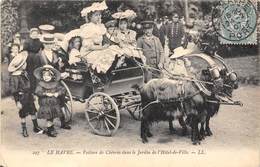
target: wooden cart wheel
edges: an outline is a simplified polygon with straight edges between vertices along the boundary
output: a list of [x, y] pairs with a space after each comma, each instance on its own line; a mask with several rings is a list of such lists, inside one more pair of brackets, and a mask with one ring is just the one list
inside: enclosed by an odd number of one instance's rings
[[140, 103], [138, 104], [139, 103], [132, 105], [126, 108], [126, 109], [132, 117], [134, 120], [140, 121], [141, 119], [141, 104]]
[[63, 113], [65, 117], [65, 122], [67, 123], [71, 121], [72, 119], [72, 110], [73, 112], [72, 104], [73, 100], [72, 95], [68, 87], [64, 81], [61, 81], [61, 83], [64, 87], [66, 89], [65, 98], [65, 110], [63, 110]]
[[120, 120], [120, 115], [118, 107], [115, 102], [110, 96], [106, 94], [101, 92], [97, 92], [97, 93], [92, 94], [88, 99], [86, 103], [86, 110], [85, 114], [88, 122], [90, 126], [94, 133], [99, 135], [106, 136], [112, 136], [117, 130], [119, 126]]

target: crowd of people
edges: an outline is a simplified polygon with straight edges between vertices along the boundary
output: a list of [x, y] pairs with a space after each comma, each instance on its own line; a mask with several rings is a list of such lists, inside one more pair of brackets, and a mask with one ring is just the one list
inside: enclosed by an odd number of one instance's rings
[[[60, 85], [60, 79], [65, 78], [68, 74], [63, 70], [68, 66], [76, 66], [78, 62], [84, 61], [88, 63], [91, 73], [92, 80], [94, 84], [100, 84], [100, 80], [98, 74], [107, 72], [116, 57], [120, 57], [123, 62], [124, 56], [129, 56], [137, 59], [142, 63], [150, 67], [146, 72], [145, 77], [145, 82], [158, 75], [153, 75], [168, 63], [169, 57], [173, 52], [177, 53], [178, 48], [184, 45], [185, 34], [184, 30], [184, 26], [179, 13], [173, 12], [170, 19], [166, 18], [154, 20], [144, 20], [141, 22], [142, 32], [140, 36], [134, 29], [129, 29], [131, 20], [136, 17], [136, 13], [131, 10], [122, 11], [112, 14], [111, 19], [103, 25], [102, 18], [102, 11], [108, 8], [104, 2], [96, 2], [81, 11], [81, 16], [85, 18], [86, 22], [80, 28], [72, 30], [65, 34], [55, 33], [55, 27], [51, 25], [42, 25], [37, 28], [31, 28], [30, 33], [30, 38], [21, 43], [21, 38], [19, 34], [15, 35], [13, 42], [10, 47], [10, 53], [8, 57], [9, 65], [8, 71], [10, 72], [10, 88], [18, 109], [22, 127], [22, 133], [24, 137], [28, 137], [25, 118], [30, 114], [34, 127], [34, 132], [39, 133], [45, 133], [51, 137], [56, 137], [57, 133], [53, 125], [54, 118], [60, 118], [61, 124], [61, 128], [68, 129], [72, 129], [65, 121], [63, 112], [64, 108], [65, 89]], [[47, 124], [44, 130], [38, 126], [37, 119], [46, 119]], [[34, 96], [38, 97], [40, 107], [36, 118], [36, 109], [34, 103]], [[60, 52], [64, 52], [67, 56], [61, 56]], [[175, 62], [180, 65], [180, 60]]]

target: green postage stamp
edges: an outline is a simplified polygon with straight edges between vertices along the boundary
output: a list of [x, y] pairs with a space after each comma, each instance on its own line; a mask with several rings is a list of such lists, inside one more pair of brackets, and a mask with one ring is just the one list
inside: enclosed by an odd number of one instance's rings
[[220, 1], [217, 3], [215, 5], [212, 12], [212, 20], [214, 27], [215, 31], [219, 34], [219, 41], [223, 44], [257, 44], [257, 12], [256, 7], [257, 5], [255, 1], [251, 0], [226, 0], [224, 1]]

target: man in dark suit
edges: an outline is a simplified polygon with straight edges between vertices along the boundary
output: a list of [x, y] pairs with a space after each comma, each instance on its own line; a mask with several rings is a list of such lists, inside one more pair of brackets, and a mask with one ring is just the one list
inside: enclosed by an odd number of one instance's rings
[[180, 47], [182, 44], [184, 36], [184, 27], [180, 20], [180, 17], [178, 13], [177, 12], [173, 12], [172, 17], [172, 23], [167, 24], [164, 28], [165, 38], [168, 39], [168, 45], [171, 52], [173, 52], [174, 49]]
[[36, 79], [33, 74], [33, 72], [35, 69], [35, 61], [37, 54], [41, 50], [43, 49], [43, 44], [40, 42], [39, 37], [39, 30], [36, 28], [32, 28], [30, 31], [30, 35], [29, 39], [26, 40], [24, 44], [23, 49], [24, 50], [28, 52], [27, 65], [26, 70], [28, 74], [31, 86], [31, 91], [34, 92], [36, 85]]
[[153, 35], [154, 35], [159, 38], [162, 45], [164, 48], [165, 42], [165, 38], [164, 34], [163, 29], [165, 25], [163, 22], [163, 19], [160, 18], [155, 20], [155, 24], [156, 24], [153, 29]]

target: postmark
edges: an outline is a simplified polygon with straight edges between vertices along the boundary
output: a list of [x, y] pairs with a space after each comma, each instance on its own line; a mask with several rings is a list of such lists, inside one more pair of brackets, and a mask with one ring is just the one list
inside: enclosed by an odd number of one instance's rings
[[257, 14], [255, 6], [256, 6], [254, 3], [248, 0], [228, 0], [224, 1], [221, 1], [215, 4], [212, 11], [212, 20], [215, 31], [218, 33], [220, 42], [223, 44], [257, 44], [257, 33], [256, 29], [257, 25]]

